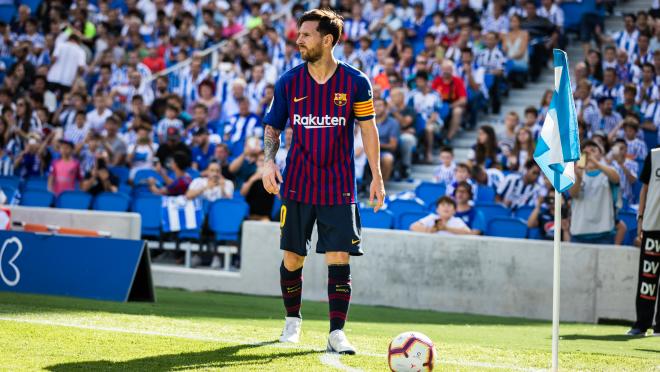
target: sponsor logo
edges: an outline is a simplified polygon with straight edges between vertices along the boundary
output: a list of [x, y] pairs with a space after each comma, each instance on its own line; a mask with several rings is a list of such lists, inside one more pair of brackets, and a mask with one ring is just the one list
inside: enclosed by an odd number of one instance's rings
[[355, 245], [359, 243], [360, 241], [360, 239], [356, 239], [358, 240], [352, 240], [352, 245]]
[[285, 205], [283, 205], [281, 206], [280, 215], [280, 228], [283, 228], [285, 224], [286, 220], [287, 209]]
[[301, 125], [307, 128], [320, 128], [329, 127], [346, 126], [346, 118], [342, 117], [337, 117], [326, 115], [321, 117], [309, 115], [307, 116], [302, 116], [294, 113], [293, 120], [293, 125]]
[[641, 283], [640, 292], [640, 297], [646, 299], [651, 300], [655, 300], [656, 298], [655, 293], [657, 286], [657, 284], [651, 284], [644, 282]]
[[[16, 237], [11, 237], [5, 241], [0, 249], [0, 277], [4, 283], [8, 286], [12, 287], [17, 285], [20, 280], [20, 271], [15, 262], [18, 257], [21, 253], [23, 249], [22, 242]], [[15, 244], [17, 248], [13, 256], [7, 259], [6, 266], [10, 268], [14, 272], [10, 275], [9, 272], [5, 273], [3, 268], [5, 260], [5, 250], [9, 244]]]
[[338, 106], [342, 106], [346, 105], [347, 101], [347, 94], [345, 93], [335, 93], [334, 96], [334, 103]]
[[307, 96], [303, 96], [305, 97], [299, 97], [301, 98], [296, 97], [295, 96], [293, 100], [294, 102], [295, 103], [299, 102], [307, 98]]
[[651, 239], [647, 238], [645, 244], [645, 250], [644, 254], [651, 256], [660, 256], [660, 241], [653, 239]]
[[642, 276], [650, 278], [655, 278], [657, 275], [658, 270], [660, 266], [660, 262], [655, 262], [644, 260], [643, 263], [643, 271]]

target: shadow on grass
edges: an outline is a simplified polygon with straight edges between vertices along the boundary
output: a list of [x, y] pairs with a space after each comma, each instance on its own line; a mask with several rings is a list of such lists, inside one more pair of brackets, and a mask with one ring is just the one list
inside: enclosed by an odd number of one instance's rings
[[[116, 314], [165, 317], [185, 319], [254, 319], [261, 320], [282, 319], [284, 315], [282, 301], [279, 297], [258, 296], [211, 292], [192, 292], [181, 290], [156, 288], [157, 303], [143, 303], [137, 302], [121, 303], [42, 295], [35, 295], [0, 292], [0, 315], [17, 315], [71, 314], [82, 312], [106, 312]], [[518, 318], [489, 316], [391, 308], [392, 307], [355, 305], [351, 304], [350, 321], [368, 323], [414, 324], [461, 325], [509, 325], [520, 326], [549, 324], [548, 322]], [[327, 302], [316, 302], [304, 300], [302, 310], [305, 318], [311, 320], [327, 320], [328, 308]]]
[[237, 355], [241, 352], [259, 348], [277, 342], [273, 341], [267, 343], [251, 345], [241, 345], [229, 346], [213, 350], [198, 352], [160, 355], [118, 362], [104, 360], [67, 363], [58, 364], [46, 367], [48, 371], [61, 372], [76, 370], [83, 371], [104, 370], [102, 371], [168, 371], [186, 369], [211, 369], [233, 367], [268, 369], [267, 365], [275, 360], [320, 353], [312, 350], [289, 350], [275, 351], [263, 354], [249, 353]]
[[643, 339], [643, 337], [638, 337], [623, 335], [598, 335], [576, 334], [570, 335], [561, 335], [561, 340], [581, 340], [604, 341], [611, 341], [624, 342], [631, 341], [639, 339]]
[[648, 349], [641, 349], [638, 348], [634, 350], [645, 352], [656, 353], [660, 353], [660, 350]]

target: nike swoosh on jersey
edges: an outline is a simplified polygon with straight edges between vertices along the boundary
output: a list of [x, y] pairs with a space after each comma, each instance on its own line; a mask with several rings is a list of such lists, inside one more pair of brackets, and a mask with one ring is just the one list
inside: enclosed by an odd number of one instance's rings
[[293, 103], [296, 103], [303, 100], [307, 98], [307, 96], [303, 96], [305, 97], [299, 97], [301, 98], [294, 97], [293, 101], [295, 102]]

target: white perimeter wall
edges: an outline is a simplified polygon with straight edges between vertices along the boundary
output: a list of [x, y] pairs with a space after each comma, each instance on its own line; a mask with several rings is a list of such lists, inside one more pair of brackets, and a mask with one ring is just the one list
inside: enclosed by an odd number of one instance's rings
[[40, 224], [53, 225], [65, 227], [107, 231], [111, 233], [112, 238], [132, 239], [136, 240], [141, 238], [141, 217], [138, 213], [109, 212], [85, 210], [79, 210], [31, 207], [9, 206], [12, 221], [19, 221]]
[[[553, 247], [551, 242], [483, 237], [443, 237], [402, 231], [363, 229], [363, 242], [364, 256], [352, 259], [353, 303], [454, 312], [543, 319], [552, 319], [552, 275]], [[600, 246], [564, 243], [562, 247], [561, 274], [561, 319], [565, 321], [595, 322], [600, 318], [633, 320], [639, 250], [631, 247]], [[275, 223], [245, 222], [242, 237], [242, 268], [240, 274], [223, 274], [209, 270], [154, 268], [155, 285], [193, 290], [210, 290], [265, 295], [280, 295], [279, 270], [281, 259], [279, 248], [279, 226]], [[322, 256], [312, 253], [304, 266], [304, 299], [327, 300], [327, 269]]]

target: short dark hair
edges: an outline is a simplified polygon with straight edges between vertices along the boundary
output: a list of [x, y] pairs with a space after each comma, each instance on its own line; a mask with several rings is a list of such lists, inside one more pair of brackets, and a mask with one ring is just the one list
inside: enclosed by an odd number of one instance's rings
[[333, 37], [333, 46], [337, 45], [342, 35], [343, 29], [343, 17], [330, 9], [314, 9], [304, 13], [298, 20], [297, 25], [299, 29], [305, 21], [317, 21], [318, 23], [317, 31], [323, 36], [330, 35]]
[[436, 202], [436, 207], [441, 204], [448, 204], [452, 205], [456, 210], [456, 204], [455, 200], [448, 196], [441, 196]]
[[584, 149], [587, 147], [594, 147], [598, 149], [602, 154], [604, 151], [604, 149], [596, 142], [592, 140], [587, 140], [582, 144], [582, 148]]
[[533, 113], [534, 115], [538, 115], [538, 110], [533, 106], [529, 106], [525, 109], [524, 114], [525, 115], [526, 115], [530, 113]]
[[472, 199], [473, 195], [473, 190], [471, 184], [466, 181], [461, 181], [463, 182], [459, 182], [455, 187], [454, 191], [454, 195], [459, 188], [465, 188], [469, 195], [469, 199]]
[[190, 165], [191, 164], [191, 160], [189, 156], [185, 152], [181, 151], [178, 151], [173, 154], [173, 160], [179, 169], [183, 170], [187, 169]]
[[533, 168], [534, 167], [540, 167], [536, 162], [534, 159], [530, 159], [526, 161], [524, 165], [525, 169], [529, 170]]
[[443, 152], [447, 152], [453, 155], [453, 148], [449, 146], [445, 146], [440, 149], [441, 154]]

